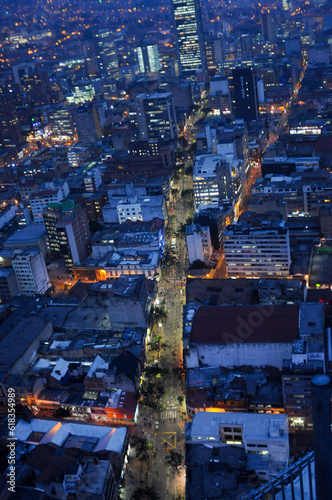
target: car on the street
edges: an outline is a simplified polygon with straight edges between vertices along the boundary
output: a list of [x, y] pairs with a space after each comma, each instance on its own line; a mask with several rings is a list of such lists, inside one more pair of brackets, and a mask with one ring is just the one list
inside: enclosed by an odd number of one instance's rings
[[155, 428], [156, 430], [159, 429], [159, 423], [157, 420], [155, 423]]

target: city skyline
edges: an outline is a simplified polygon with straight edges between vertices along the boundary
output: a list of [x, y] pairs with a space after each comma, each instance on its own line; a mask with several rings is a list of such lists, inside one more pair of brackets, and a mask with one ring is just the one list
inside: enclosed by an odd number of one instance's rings
[[332, 336], [332, 122], [332, 9], [329, 1], [230, 2], [213, 0], [168, 0], [121, 3], [117, 0], [46, 0], [5, 2], [0, 2], [0, 428], [0, 475], [5, 496], [125, 500], [286, 499], [329, 500], [332, 474], [331, 422]]

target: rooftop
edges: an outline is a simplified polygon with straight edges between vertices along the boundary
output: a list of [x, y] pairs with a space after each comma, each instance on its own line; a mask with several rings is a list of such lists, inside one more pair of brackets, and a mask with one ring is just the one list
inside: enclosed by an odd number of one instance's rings
[[219, 426], [225, 424], [234, 424], [243, 426], [246, 439], [259, 439], [263, 436], [267, 436], [278, 439], [280, 437], [279, 430], [281, 428], [288, 428], [287, 415], [262, 414], [244, 413], [236, 413], [226, 412], [221, 413], [199, 412], [194, 415], [190, 430], [191, 437], [196, 436], [208, 437], [212, 435], [219, 435]]
[[212, 307], [201, 306], [198, 310], [193, 319], [192, 329], [190, 335], [190, 343], [197, 343], [216, 344], [231, 343], [275, 343], [292, 342], [299, 337], [299, 305], [271, 305], [261, 306], [257, 305], [253, 306], [247, 306], [210, 306]]
[[[61, 448], [70, 436], [77, 436], [82, 437], [82, 440], [91, 438], [95, 438], [97, 441], [92, 451], [110, 451], [118, 453], [122, 452], [126, 441], [127, 427], [110, 427], [86, 424], [74, 423], [61, 423], [60, 421], [32, 419], [30, 423], [23, 420], [19, 420], [16, 426], [16, 432], [15, 436], [18, 441], [34, 444], [46, 444], [51, 443]], [[38, 443], [30, 440], [30, 435], [35, 432], [42, 433], [42, 437]]]
[[34, 243], [41, 239], [46, 233], [45, 225], [41, 224], [37, 224], [32, 222], [23, 229], [16, 231], [13, 235], [8, 238], [4, 244], [4, 246], [10, 247], [12, 245]]
[[[49, 322], [37, 317], [31, 317], [21, 321], [18, 325], [11, 330], [0, 343], [0, 380], [3, 376], [7, 375], [11, 367], [24, 355], [31, 345], [38, 337], [50, 324]], [[49, 336], [52, 332], [52, 328], [49, 329]]]

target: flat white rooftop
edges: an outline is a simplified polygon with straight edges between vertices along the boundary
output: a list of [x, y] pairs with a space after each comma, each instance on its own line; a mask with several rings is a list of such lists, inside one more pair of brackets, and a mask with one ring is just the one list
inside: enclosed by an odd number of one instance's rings
[[260, 439], [269, 436], [271, 438], [280, 438], [279, 429], [283, 428], [285, 435], [288, 433], [287, 415], [239, 413], [224, 413], [198, 412], [193, 418], [191, 429], [191, 437], [198, 436], [202, 437], [215, 436], [219, 436], [219, 426], [227, 424], [243, 426], [243, 433], [247, 439]]

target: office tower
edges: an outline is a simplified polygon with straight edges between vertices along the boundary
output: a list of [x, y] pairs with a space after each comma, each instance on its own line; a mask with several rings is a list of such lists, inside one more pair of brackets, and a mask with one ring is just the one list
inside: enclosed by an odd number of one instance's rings
[[80, 204], [76, 204], [69, 199], [61, 203], [50, 203], [43, 213], [47, 234], [47, 238], [49, 251], [53, 254], [63, 256], [66, 267], [71, 267], [72, 265], [82, 263], [88, 256], [90, 252], [90, 232], [88, 222], [85, 211]]
[[44, 258], [42, 251], [38, 248], [26, 248], [25, 250], [16, 250], [16, 255], [12, 261], [12, 263], [21, 295], [27, 295], [44, 294], [51, 286]]
[[145, 42], [140, 45], [137, 49], [137, 53], [139, 68], [140, 73], [154, 73], [160, 71], [161, 65], [159, 59], [159, 52], [157, 44], [154, 44]]
[[0, 101], [0, 148], [13, 147], [18, 146], [23, 143], [23, 137], [21, 124], [16, 110], [15, 103], [15, 97], [11, 93], [1, 94]]
[[94, 78], [98, 77], [99, 73], [99, 68], [97, 62], [97, 58], [93, 56], [87, 56], [85, 60], [85, 64], [86, 74], [88, 78]]
[[97, 55], [97, 59], [101, 73], [106, 75], [110, 79], [119, 79], [120, 77], [119, 65], [117, 53], [117, 50], [114, 43], [114, 37], [112, 32], [106, 29], [98, 31], [95, 36], [95, 39]]
[[64, 108], [58, 108], [50, 112], [49, 116], [49, 120], [51, 125], [52, 131], [52, 137], [54, 141], [59, 142], [65, 142], [72, 141], [76, 134], [75, 128], [73, 120], [72, 113], [68, 109]]
[[203, 155], [196, 157], [196, 161], [194, 166], [193, 173], [194, 200], [195, 210], [199, 212], [207, 208], [215, 208], [225, 203], [239, 200], [242, 192], [242, 172], [244, 168], [244, 164], [243, 160], [232, 158], [226, 159], [219, 155], [209, 154], [211, 155]]
[[185, 80], [179, 81], [178, 79], [174, 81], [169, 81], [162, 84], [162, 85], [166, 92], [171, 92], [173, 95], [173, 100], [175, 109], [179, 108], [182, 110], [179, 112], [184, 112], [189, 113], [190, 108], [193, 104], [193, 85], [191, 80]]
[[171, 6], [173, 14], [174, 26], [176, 36], [177, 52], [181, 76], [195, 76], [197, 70], [202, 69], [206, 72], [206, 61], [201, 12], [201, 8], [199, 0], [172, 0]]
[[44, 224], [43, 215], [43, 210], [47, 207], [49, 203], [56, 203], [62, 201], [63, 197], [61, 189], [57, 188], [44, 189], [35, 193], [32, 193], [29, 200], [34, 220], [35, 223], [39, 223]]
[[273, 41], [274, 39], [274, 35], [271, 17], [271, 13], [265, 13], [261, 14], [261, 20], [262, 34], [265, 41]]
[[243, 119], [247, 122], [257, 119], [258, 115], [257, 96], [256, 83], [254, 74], [252, 69], [248, 68], [241, 68], [237, 69], [233, 69], [230, 77], [229, 75], [229, 87], [231, 96], [233, 117], [237, 119], [239, 118]]
[[153, 94], [140, 94], [136, 96], [136, 105], [139, 134], [140, 140], [177, 139], [178, 136], [176, 116], [172, 93], [164, 93], [162, 94], [157, 93]]
[[79, 141], [82, 146], [88, 146], [94, 143], [102, 137], [101, 126], [99, 118], [98, 113], [94, 104], [89, 104], [91, 105], [86, 105], [76, 108], [73, 113], [74, 121]]
[[211, 37], [205, 40], [206, 62], [208, 71], [211, 76], [215, 75], [217, 72], [217, 62], [215, 46], [215, 39]]
[[22, 95], [23, 101], [33, 106], [39, 106], [48, 105], [52, 103], [51, 92], [51, 87], [48, 72], [43, 70], [39, 71], [35, 68], [30, 66], [25, 66], [17, 70], [17, 74], [19, 79], [19, 85]]

